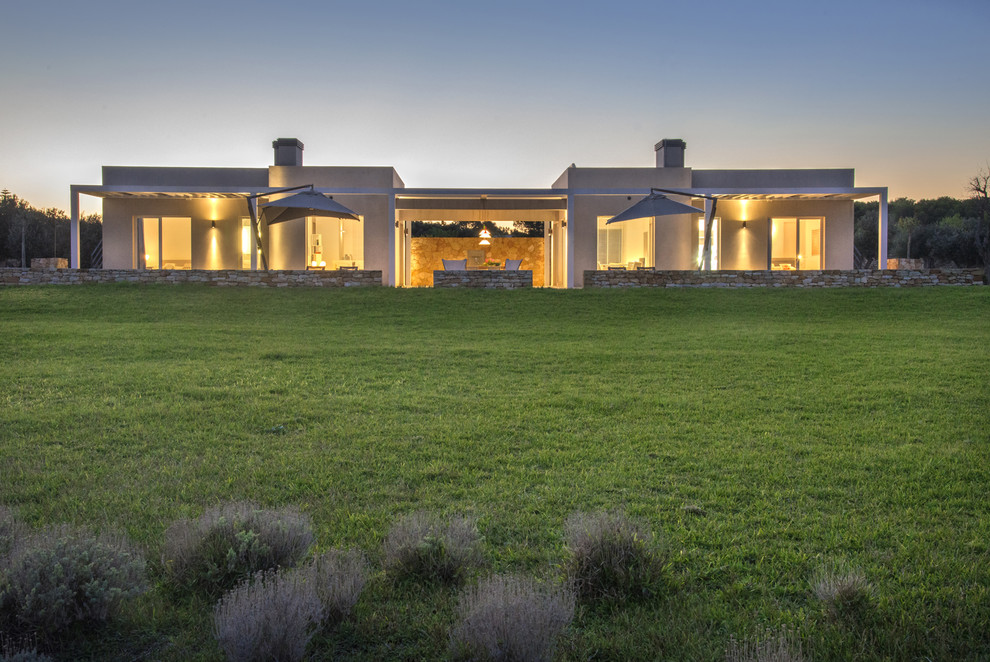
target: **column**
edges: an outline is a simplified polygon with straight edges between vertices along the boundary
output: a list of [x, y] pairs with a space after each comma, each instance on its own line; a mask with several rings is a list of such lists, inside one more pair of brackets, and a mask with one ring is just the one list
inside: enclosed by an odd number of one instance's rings
[[878, 269], [886, 269], [887, 257], [888, 200], [888, 188], [883, 188], [879, 194], [878, 233]]
[[70, 268], [75, 269], [80, 269], [80, 229], [79, 194], [75, 186], [70, 186]]

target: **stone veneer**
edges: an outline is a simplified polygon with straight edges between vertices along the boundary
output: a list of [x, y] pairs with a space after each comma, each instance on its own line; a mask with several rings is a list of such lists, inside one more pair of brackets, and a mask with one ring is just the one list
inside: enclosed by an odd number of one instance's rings
[[67, 258], [55, 258], [32, 258], [30, 265], [32, 269], [65, 269], [69, 266]]
[[906, 258], [887, 258], [886, 270], [914, 270], [918, 271], [924, 269], [924, 260], [917, 258], [910, 259]]
[[479, 238], [431, 237], [417, 237], [411, 239], [411, 286], [416, 287], [429, 287], [433, 285], [433, 272], [443, 269], [442, 259], [466, 259], [468, 250], [484, 250], [486, 259], [499, 260], [502, 264], [507, 259], [522, 259], [520, 269], [533, 271], [533, 285], [541, 288], [544, 284], [544, 250], [545, 240], [541, 237], [492, 237], [490, 246], [479, 246]]
[[45, 284], [62, 285], [96, 283], [135, 283], [148, 284], [163, 283], [167, 284], [192, 283], [215, 286], [272, 287], [333, 287], [378, 286], [382, 285], [382, 270], [334, 271], [261, 271], [239, 270], [127, 270], [81, 269], [37, 270], [14, 268], [0, 269], [0, 286], [33, 285]]
[[627, 287], [879, 287], [905, 287], [947, 285], [972, 285], [982, 283], [982, 271], [969, 269], [934, 270], [834, 270], [812, 271], [724, 271], [702, 273], [697, 271], [584, 271], [584, 287], [614, 288]]
[[517, 289], [533, 287], [533, 274], [531, 270], [520, 270], [506, 271], [502, 270], [450, 271], [436, 270], [433, 275], [434, 288], [473, 288], [496, 289]]

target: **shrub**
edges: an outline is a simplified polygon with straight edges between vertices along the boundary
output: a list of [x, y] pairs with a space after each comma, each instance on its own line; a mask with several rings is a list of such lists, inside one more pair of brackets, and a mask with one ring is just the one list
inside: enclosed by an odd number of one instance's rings
[[5, 654], [0, 658], [0, 662], [53, 662], [53, 658], [47, 655], [39, 653], [33, 650], [21, 650]]
[[51, 657], [38, 652], [32, 639], [24, 640], [23, 639], [17, 640], [9, 638], [0, 633], [0, 662], [53, 662]]
[[763, 635], [739, 642], [734, 637], [730, 638], [729, 646], [726, 651], [726, 662], [803, 662], [804, 658], [802, 652], [800, 639], [784, 626], [779, 630], [767, 629]]
[[124, 599], [135, 596], [146, 590], [145, 559], [123, 536], [107, 533], [96, 535], [84, 529], [60, 525], [27, 535], [16, 541], [6, 564], [4, 595], [18, 625], [52, 635], [78, 621], [106, 621]]
[[221, 597], [214, 611], [214, 635], [228, 660], [239, 662], [264, 662], [275, 660], [287, 662], [302, 659], [306, 648], [323, 616], [321, 603], [315, 586], [304, 571], [261, 571]]
[[214, 595], [259, 571], [281, 567], [293, 567], [302, 559], [311, 545], [313, 537], [309, 518], [293, 507], [265, 510], [247, 502], [237, 502], [208, 510], [197, 520], [178, 520], [167, 530], [163, 558], [166, 574], [179, 587], [201, 590]]
[[462, 580], [469, 569], [479, 566], [483, 563], [484, 557], [481, 538], [473, 519], [462, 517], [454, 517], [444, 523], [436, 515], [424, 512], [417, 512], [400, 519], [391, 527], [384, 544], [385, 566], [401, 575], [414, 576], [433, 581], [453, 582]]
[[549, 661], [552, 657], [557, 638], [572, 620], [575, 608], [575, 598], [572, 591], [564, 587], [539, 586], [533, 579], [519, 575], [496, 575], [465, 591], [458, 606], [459, 620], [451, 634], [451, 645], [455, 655], [508, 662]]
[[367, 580], [367, 564], [363, 555], [357, 550], [330, 550], [314, 560], [309, 570], [310, 580], [314, 586], [323, 608], [323, 622], [330, 624], [336, 624], [344, 620], [349, 614], [359, 597]]
[[820, 570], [812, 581], [812, 589], [816, 598], [822, 602], [831, 616], [836, 617], [854, 617], [866, 608], [870, 601], [871, 589], [862, 570], [839, 567], [835, 568]]
[[17, 518], [14, 510], [6, 506], [0, 505], [0, 562], [9, 554], [18, 538], [24, 535], [26, 528]]
[[571, 556], [567, 570], [580, 598], [586, 600], [621, 600], [650, 594], [663, 569], [663, 561], [657, 549], [652, 535], [645, 526], [632, 520], [621, 512], [599, 512], [593, 513], [576, 513], [569, 517], [565, 525], [565, 533]]

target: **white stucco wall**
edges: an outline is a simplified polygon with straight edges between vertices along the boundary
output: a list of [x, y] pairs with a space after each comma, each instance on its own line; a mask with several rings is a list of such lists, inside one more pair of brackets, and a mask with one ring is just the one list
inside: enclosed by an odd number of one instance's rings
[[[192, 239], [192, 269], [236, 269], [240, 267], [241, 233], [241, 218], [249, 215], [245, 200], [229, 199], [199, 199], [187, 200], [140, 198], [106, 198], [103, 203], [103, 215], [104, 269], [132, 269], [137, 267], [136, 242], [136, 219], [143, 217], [187, 217], [191, 219]], [[218, 240], [215, 253], [212, 244], [214, 237]], [[216, 222], [216, 232], [212, 228], [212, 221]]]

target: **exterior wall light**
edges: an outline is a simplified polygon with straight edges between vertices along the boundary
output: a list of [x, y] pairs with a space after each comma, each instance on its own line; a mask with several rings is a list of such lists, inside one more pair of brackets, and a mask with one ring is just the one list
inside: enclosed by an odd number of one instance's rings
[[211, 222], [211, 229], [216, 229], [216, 221], [214, 220], [212, 221]]

